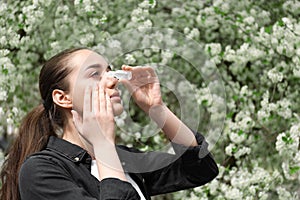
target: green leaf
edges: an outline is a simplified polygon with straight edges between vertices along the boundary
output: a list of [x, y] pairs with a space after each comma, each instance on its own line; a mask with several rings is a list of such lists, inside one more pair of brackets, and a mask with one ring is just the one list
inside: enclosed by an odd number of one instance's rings
[[292, 144], [293, 143], [293, 139], [287, 136], [282, 136], [282, 140], [287, 144]]
[[231, 119], [233, 117], [234, 113], [234, 111], [233, 113], [232, 111], [228, 113], [226, 117], [229, 119]]
[[233, 153], [235, 153], [239, 150], [238, 149], [237, 147], [233, 147], [232, 150]]
[[237, 14], [236, 16], [236, 20], [239, 22], [243, 22], [243, 18], [244, 19], [241, 15]]
[[214, 9], [215, 13], [221, 15], [221, 16], [225, 16], [226, 14], [226, 13], [222, 11], [219, 7], [214, 7]]
[[295, 167], [290, 167], [289, 172], [291, 175], [295, 174], [296, 173], [300, 170], [300, 166], [293, 166]]
[[24, 28], [24, 24], [23, 23], [19, 23], [18, 26], [21, 30], [22, 29]]
[[240, 136], [244, 133], [243, 130], [239, 130], [238, 135]]
[[220, 55], [222, 59], [224, 56], [224, 51], [221, 51], [219, 55]]
[[2, 68], [2, 74], [7, 75], [8, 73], [8, 69]]
[[203, 100], [201, 103], [202, 105], [207, 106], [208, 104], [208, 100]]
[[258, 91], [253, 91], [253, 95], [257, 97], [261, 97], [261, 93]]
[[232, 97], [234, 101], [238, 101], [239, 100], [239, 96], [235, 95], [232, 96], [234, 97]]
[[272, 26], [267, 26], [269, 27], [265, 27], [265, 32], [269, 34], [273, 33], [272, 32]]
[[212, 47], [208, 46], [208, 52], [210, 56], [211, 54], [211, 48]]
[[284, 23], [281, 19], [278, 21], [278, 25], [282, 27], [286, 26], [285, 25]]

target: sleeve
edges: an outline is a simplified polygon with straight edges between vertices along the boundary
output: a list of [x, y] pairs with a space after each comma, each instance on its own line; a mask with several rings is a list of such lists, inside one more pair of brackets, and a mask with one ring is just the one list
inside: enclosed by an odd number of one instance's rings
[[20, 170], [19, 177], [19, 189], [20, 195], [22, 200], [72, 200], [92, 200], [125, 199], [123, 200], [132, 199], [139, 199], [138, 193], [135, 190], [130, 183], [114, 178], [103, 179], [100, 183], [99, 187], [100, 191], [99, 193], [99, 197], [93, 197], [83, 188], [79, 186], [63, 168], [63, 167], [52, 161], [44, 158], [36, 157], [31, 157], [25, 161]]
[[[142, 174], [144, 179], [147, 190], [151, 195], [155, 195], [177, 191], [185, 189], [192, 188], [203, 185], [214, 179], [219, 173], [217, 165], [214, 160], [213, 156], [209, 153], [208, 148], [207, 150], [208, 145], [204, 138], [201, 134], [194, 132], [198, 145], [194, 147], [188, 147], [178, 144], [172, 143], [175, 153], [180, 155], [179, 158], [165, 167], [158, 170]], [[154, 157], [151, 163], [159, 162]]]

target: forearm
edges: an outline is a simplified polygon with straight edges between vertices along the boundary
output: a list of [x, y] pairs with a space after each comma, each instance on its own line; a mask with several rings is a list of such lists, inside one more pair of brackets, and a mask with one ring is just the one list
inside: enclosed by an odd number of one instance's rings
[[192, 131], [165, 105], [160, 105], [162, 106], [156, 106], [150, 109], [149, 114], [150, 118], [157, 123], [157, 125], [161, 128], [164, 133], [171, 141], [175, 143], [180, 144], [187, 146], [196, 146], [198, 145], [194, 135]]
[[117, 178], [123, 181], [127, 181], [118, 155], [115, 148], [115, 145], [111, 143], [107, 142], [107, 143], [96, 145], [94, 148], [94, 152], [97, 163], [100, 181], [106, 178]]

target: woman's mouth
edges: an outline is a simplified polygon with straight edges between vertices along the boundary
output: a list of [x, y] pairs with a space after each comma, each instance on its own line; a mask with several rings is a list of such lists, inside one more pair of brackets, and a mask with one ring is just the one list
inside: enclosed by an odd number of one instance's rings
[[121, 100], [120, 96], [118, 92], [113, 93], [110, 97], [110, 98], [112, 101], [121, 102]]

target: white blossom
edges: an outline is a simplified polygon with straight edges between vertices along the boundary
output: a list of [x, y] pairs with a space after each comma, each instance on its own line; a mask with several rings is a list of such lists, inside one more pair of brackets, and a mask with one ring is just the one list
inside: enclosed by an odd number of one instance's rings
[[225, 196], [227, 199], [238, 200], [242, 200], [243, 198], [243, 194], [239, 189], [235, 188], [231, 188], [225, 192]]
[[8, 96], [7, 91], [6, 91], [1, 88], [0, 89], [0, 101], [6, 101], [6, 100]]
[[210, 52], [212, 56], [214, 56], [220, 54], [221, 50], [221, 45], [218, 43], [209, 43], [211, 44], [207, 44], [205, 48], [206, 50], [206, 51]]
[[219, 182], [215, 179], [212, 181], [211, 182], [208, 187], [209, 187], [211, 193], [213, 194], [217, 194], [217, 191], [219, 187]]
[[251, 25], [255, 22], [255, 21], [254, 17], [250, 16], [248, 18], [247, 16], [244, 20], [245, 23]]
[[292, 23], [291, 22], [289, 18], [284, 17], [283, 19], [282, 17], [282, 20], [289, 29], [293, 29]]
[[271, 79], [272, 82], [275, 83], [281, 82], [283, 78], [283, 74], [276, 69], [274, 68], [270, 70], [269, 69], [267, 76], [268, 74], [268, 78]]
[[187, 34], [187, 38], [193, 39], [197, 39], [200, 35], [200, 33], [198, 29], [197, 28], [194, 28]]
[[125, 56], [125, 60], [126, 60], [128, 64], [133, 64], [137, 61], [136, 60], [132, 54], [126, 54]]
[[262, 121], [270, 116], [270, 113], [265, 110], [259, 110], [257, 113], [258, 118], [261, 122]]
[[298, 65], [297, 65], [293, 68], [293, 72], [294, 76], [300, 78], [300, 64]]
[[234, 145], [236, 144], [230, 143], [225, 149], [225, 153], [230, 156], [234, 155], [233, 154], [233, 150], [234, 152], [237, 147]]
[[276, 104], [277, 104], [277, 110], [276, 110], [278, 114], [279, 115], [286, 119], [290, 118], [292, 116], [292, 112], [290, 108], [291, 103], [290, 102], [288, 99], [281, 99], [283, 100], [279, 100]]
[[242, 156], [247, 155], [251, 153], [251, 149], [247, 147], [241, 147], [243, 148], [238, 148], [237, 152], [235, 153], [234, 154], [235, 159], [236, 158], [240, 158]]
[[[291, 193], [286, 190], [286, 189], [281, 186], [280, 185], [277, 189], [277, 192], [279, 196], [279, 200], [286, 200], [288, 199], [293, 200]], [[296, 200], [295, 198], [294, 200]]]
[[153, 24], [151, 20], [150, 21], [149, 19], [145, 21], [143, 25], [145, 25], [143, 26], [147, 28], [152, 27], [152, 23]]
[[268, 198], [268, 194], [265, 192], [260, 192], [258, 193], [259, 199], [263, 200], [267, 200]]
[[229, 134], [230, 139], [233, 143], [238, 144], [242, 143], [246, 138], [244, 135], [245, 134], [241, 134], [239, 135], [238, 133], [232, 132]]
[[121, 44], [121, 42], [117, 40], [110, 40], [108, 44], [108, 47], [112, 49], [116, 48], [120, 48]]

